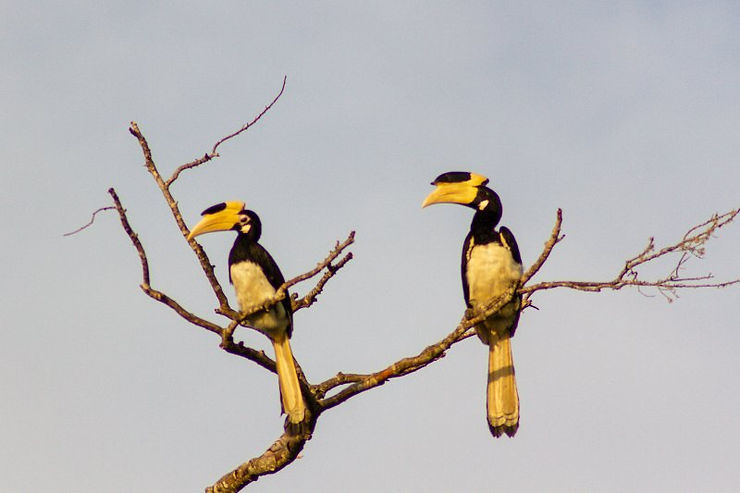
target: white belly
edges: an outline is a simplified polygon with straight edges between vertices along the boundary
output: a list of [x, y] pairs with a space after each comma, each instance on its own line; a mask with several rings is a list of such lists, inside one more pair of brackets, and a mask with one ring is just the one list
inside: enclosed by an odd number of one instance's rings
[[[522, 265], [514, 261], [509, 251], [501, 245], [493, 243], [473, 249], [469, 255], [467, 272], [476, 273], [469, 276], [466, 272], [469, 292], [469, 303], [475, 309], [485, 309], [495, 297], [502, 294], [521, 278], [522, 272]], [[519, 298], [515, 298], [491, 315], [482, 325], [477, 327], [478, 335], [484, 343], [488, 344], [502, 337], [507, 337], [516, 320], [517, 313], [520, 307]]]
[[[241, 262], [231, 266], [230, 272], [240, 310], [245, 312], [263, 304], [274, 296], [276, 290], [269, 282], [259, 267], [251, 262]], [[246, 319], [247, 324], [268, 335], [274, 336], [287, 330], [289, 323], [289, 319], [282, 303], [278, 303], [269, 310], [257, 312]]]
[[514, 261], [509, 251], [504, 247], [496, 243], [490, 243], [473, 249], [468, 260], [468, 272], [476, 274], [467, 276], [470, 304], [475, 307], [489, 303], [492, 298], [499, 295], [505, 291], [515, 282], [519, 280], [522, 274], [522, 265]]

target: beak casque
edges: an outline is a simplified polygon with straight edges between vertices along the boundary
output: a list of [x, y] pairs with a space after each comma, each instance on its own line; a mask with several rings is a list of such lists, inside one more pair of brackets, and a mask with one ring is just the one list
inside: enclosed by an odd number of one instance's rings
[[205, 210], [202, 214], [203, 218], [191, 230], [187, 238], [189, 240], [199, 235], [211, 232], [232, 230], [236, 225], [240, 224], [239, 214], [245, 207], [245, 203], [238, 201], [229, 201], [211, 207]]
[[[474, 201], [478, 191], [477, 187], [487, 184], [489, 180], [485, 176], [474, 173], [467, 173], [468, 179], [464, 181], [436, 181], [431, 183], [437, 187], [425, 198], [422, 204], [422, 208], [438, 203], [454, 203], [468, 205]], [[443, 174], [438, 178], [443, 178]]]

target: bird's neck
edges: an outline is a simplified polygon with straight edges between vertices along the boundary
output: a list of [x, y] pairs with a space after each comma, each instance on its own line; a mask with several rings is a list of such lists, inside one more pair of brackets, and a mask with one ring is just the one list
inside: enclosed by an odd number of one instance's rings
[[476, 244], [484, 244], [498, 239], [498, 234], [495, 228], [500, 219], [500, 212], [496, 210], [486, 209], [477, 211], [473, 218], [470, 230]]
[[240, 243], [244, 244], [253, 243], [257, 243], [260, 237], [261, 232], [257, 229], [249, 229], [249, 232], [245, 233], [238, 231], [237, 236], [235, 243]]
[[252, 237], [252, 235], [239, 232], [230, 252], [229, 259], [230, 264], [250, 259], [252, 255], [252, 251], [256, 242]]

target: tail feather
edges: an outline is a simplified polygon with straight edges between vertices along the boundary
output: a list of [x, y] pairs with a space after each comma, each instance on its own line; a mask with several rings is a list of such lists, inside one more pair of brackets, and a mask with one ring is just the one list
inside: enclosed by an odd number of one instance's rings
[[305, 404], [298, 379], [297, 373], [288, 337], [284, 334], [282, 337], [272, 341], [275, 353], [277, 370], [283, 411], [288, 415], [288, 419], [291, 423], [295, 424], [303, 421], [305, 414]]
[[489, 344], [489, 357], [487, 391], [487, 416], [490, 431], [494, 437], [499, 437], [504, 433], [511, 437], [515, 435], [519, 425], [519, 399], [516, 384], [510, 337], [505, 337]]

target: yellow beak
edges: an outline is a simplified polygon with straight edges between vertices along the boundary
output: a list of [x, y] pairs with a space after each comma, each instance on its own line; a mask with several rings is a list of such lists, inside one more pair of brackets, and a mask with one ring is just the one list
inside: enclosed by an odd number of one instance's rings
[[477, 187], [471, 186], [468, 181], [463, 183], [441, 183], [437, 184], [435, 189], [425, 198], [422, 204], [422, 208], [438, 203], [454, 203], [466, 205], [473, 202], [477, 194]]
[[243, 211], [245, 207], [244, 202], [236, 201], [230, 201], [215, 205], [205, 210], [202, 214], [203, 218], [191, 230], [187, 238], [189, 240], [202, 234], [218, 231], [228, 231], [240, 224], [240, 218], [239, 213]]
[[422, 204], [422, 208], [438, 203], [454, 203], [466, 205], [473, 202], [478, 192], [477, 187], [488, 183], [488, 179], [484, 176], [474, 173], [469, 173], [469, 178], [465, 181], [457, 181], [453, 182], [447, 181], [436, 181], [431, 183], [437, 187], [425, 198]]

